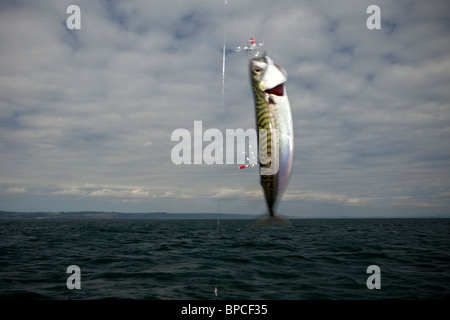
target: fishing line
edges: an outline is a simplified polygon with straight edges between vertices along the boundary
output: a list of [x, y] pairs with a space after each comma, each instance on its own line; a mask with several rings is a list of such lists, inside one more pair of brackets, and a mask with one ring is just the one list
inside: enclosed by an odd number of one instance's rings
[[221, 101], [221, 128], [223, 131], [224, 119], [223, 120], [224, 113], [224, 105], [225, 85], [225, 76], [226, 56], [226, 37], [227, 17], [227, 0], [224, 0], [224, 19], [223, 34], [222, 65], [222, 74]]
[[[223, 28], [223, 33], [222, 56], [222, 69], [221, 90], [220, 127], [223, 133], [224, 129], [224, 114], [225, 82], [226, 58], [226, 39], [227, 17], [227, 0], [224, 0]], [[216, 250], [214, 252], [214, 256], [216, 253], [220, 236], [220, 222], [221, 221], [217, 220], [217, 227], [216, 234], [217, 242], [215, 246]], [[214, 285], [214, 293], [217, 298], [218, 295], [217, 276], [217, 272], [215, 272]], [[221, 201], [219, 195], [217, 198], [218, 203], [218, 207], [217, 209], [218, 213], [221, 213]], [[219, 171], [220, 176], [219, 181], [219, 192], [222, 187], [222, 176]], [[222, 148], [222, 157], [224, 153]], [[217, 261], [216, 257], [214, 257], [214, 260]]]

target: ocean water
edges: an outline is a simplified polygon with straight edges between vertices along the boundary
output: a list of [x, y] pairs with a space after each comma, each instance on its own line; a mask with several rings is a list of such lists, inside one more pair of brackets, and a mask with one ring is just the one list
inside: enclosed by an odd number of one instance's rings
[[[139, 299], [162, 299], [166, 300], [203, 299], [249, 300], [262, 299], [291, 300], [314, 299], [450, 299], [450, 219], [313, 219], [309, 220], [292, 220], [290, 226], [274, 225], [260, 228], [251, 220], [0, 220], [0, 299]], [[66, 282], [71, 275], [66, 268], [74, 264], [80, 268], [80, 289], [69, 289]], [[380, 289], [369, 289], [366, 283], [371, 274], [366, 271], [369, 265], [378, 265]]]

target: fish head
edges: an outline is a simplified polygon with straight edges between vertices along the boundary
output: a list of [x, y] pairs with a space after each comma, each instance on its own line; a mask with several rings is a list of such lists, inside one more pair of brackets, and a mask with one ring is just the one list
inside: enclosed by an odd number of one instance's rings
[[287, 80], [287, 76], [285, 70], [279, 66], [274, 63], [272, 59], [268, 56], [264, 55], [264, 56], [252, 59], [250, 62], [250, 70], [252, 83], [261, 91], [267, 92], [275, 88], [279, 87]]

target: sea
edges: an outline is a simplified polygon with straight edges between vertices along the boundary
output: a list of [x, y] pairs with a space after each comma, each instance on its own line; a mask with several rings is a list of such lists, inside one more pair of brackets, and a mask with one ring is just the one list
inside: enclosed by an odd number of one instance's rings
[[34, 220], [30, 219], [0, 220], [0, 299], [91, 300], [118, 299], [147, 300], [369, 300], [402, 299], [446, 300], [450, 298], [450, 219], [404, 219], [306, 219], [290, 220], [285, 224], [276, 223], [262, 226], [254, 220], [181, 220]]

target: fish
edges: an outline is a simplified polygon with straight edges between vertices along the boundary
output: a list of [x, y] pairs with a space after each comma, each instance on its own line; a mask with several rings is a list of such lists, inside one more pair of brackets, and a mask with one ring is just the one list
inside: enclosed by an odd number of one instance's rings
[[256, 124], [259, 144], [258, 157], [259, 163], [260, 179], [270, 218], [281, 219], [279, 215], [276, 213], [276, 209], [289, 182], [293, 167], [294, 147], [294, 139], [292, 117], [291, 110], [285, 86], [287, 79], [287, 74], [285, 70], [278, 65], [264, 52], [264, 55], [250, 60], [250, 71], [251, 85], [254, 98], [256, 118]]

